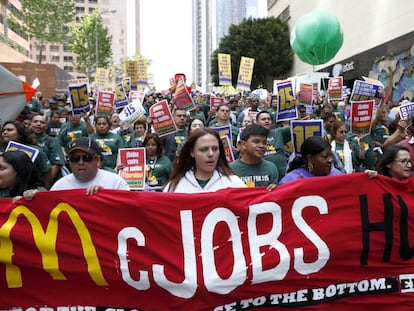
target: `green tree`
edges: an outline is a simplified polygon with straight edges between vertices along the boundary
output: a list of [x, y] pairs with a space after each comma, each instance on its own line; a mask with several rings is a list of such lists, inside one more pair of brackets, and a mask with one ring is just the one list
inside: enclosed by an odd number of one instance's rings
[[229, 34], [221, 39], [219, 45], [218, 49], [214, 51], [211, 60], [211, 74], [213, 83], [218, 86], [218, 53], [231, 54], [232, 83], [236, 87], [241, 56], [249, 57], [255, 59], [254, 67], [251, 85], [251, 89], [262, 87], [270, 90], [273, 86], [273, 80], [284, 77], [292, 67], [294, 53], [290, 46], [290, 33], [287, 23], [282, 23], [278, 18], [272, 17], [267, 18], [253, 19], [246, 19], [238, 25], [232, 25], [229, 29]]
[[99, 67], [106, 67], [110, 64], [112, 53], [111, 42], [112, 38], [109, 34], [108, 28], [103, 25], [102, 18], [96, 9], [92, 14], [85, 14], [80, 20], [78, 24], [72, 26], [71, 31], [71, 49], [73, 53], [77, 55], [77, 59], [75, 67], [77, 71], [85, 74], [90, 78], [91, 71], [95, 71]]
[[67, 41], [68, 29], [66, 25], [72, 23], [75, 17], [75, 6], [74, 1], [70, 0], [21, 0], [21, 10], [13, 10], [8, 20], [8, 25], [14, 30], [28, 35], [30, 39], [34, 39], [34, 44], [39, 47], [40, 52], [39, 63], [40, 64], [42, 60], [42, 48], [45, 43], [53, 43], [62, 44]]

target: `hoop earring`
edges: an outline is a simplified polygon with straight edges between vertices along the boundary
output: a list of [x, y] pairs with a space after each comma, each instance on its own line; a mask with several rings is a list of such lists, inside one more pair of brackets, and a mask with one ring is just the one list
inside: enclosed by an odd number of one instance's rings
[[314, 167], [313, 168], [313, 164], [309, 162], [307, 165], [308, 171], [311, 172], [312, 172]]

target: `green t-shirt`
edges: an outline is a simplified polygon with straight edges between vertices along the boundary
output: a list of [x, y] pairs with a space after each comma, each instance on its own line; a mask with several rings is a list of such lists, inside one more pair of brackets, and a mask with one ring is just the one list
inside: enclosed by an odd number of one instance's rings
[[279, 179], [278, 172], [277, 168], [275, 164], [269, 161], [263, 159], [257, 164], [249, 164], [242, 162], [239, 158], [229, 164], [234, 173], [239, 176], [244, 183], [249, 187], [267, 186], [270, 184], [277, 184]]
[[279, 180], [285, 175], [286, 171], [287, 163], [287, 159], [285, 153], [285, 146], [291, 139], [291, 134], [290, 127], [281, 127], [279, 128], [271, 129], [268, 134], [267, 141], [266, 151], [264, 157], [264, 159], [269, 161], [275, 164], [277, 168], [278, 172]]
[[168, 179], [171, 173], [172, 169], [172, 164], [170, 160], [167, 156], [163, 155], [155, 160], [151, 160], [147, 158], [146, 161], [147, 182], [149, 186], [162, 186]]
[[72, 141], [73, 141], [77, 138], [82, 137], [88, 137], [89, 134], [85, 122], [81, 122], [77, 125], [73, 125], [69, 122], [68, 122], [61, 126], [62, 127], [59, 133], [58, 139], [61, 145], [65, 148], [65, 152], [69, 152], [69, 147]]
[[90, 138], [95, 140], [100, 147], [103, 160], [103, 167], [101, 168], [111, 171], [115, 170], [118, 154], [118, 150], [125, 147], [125, 143], [120, 135], [110, 132], [105, 135], [97, 134], [93, 134], [89, 135]]

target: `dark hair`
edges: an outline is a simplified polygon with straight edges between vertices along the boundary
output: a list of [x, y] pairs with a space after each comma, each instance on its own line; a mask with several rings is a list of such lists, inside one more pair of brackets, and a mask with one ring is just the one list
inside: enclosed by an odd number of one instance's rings
[[168, 191], [173, 192], [181, 179], [185, 175], [188, 170], [194, 169], [195, 165], [195, 161], [191, 154], [198, 139], [206, 135], [213, 135], [217, 139], [219, 148], [219, 158], [217, 163], [216, 170], [220, 173], [226, 176], [232, 175], [233, 173], [228, 164], [225, 154], [224, 147], [219, 135], [216, 131], [212, 129], [207, 127], [203, 127], [192, 131], [186, 139], [186, 141], [174, 163], [174, 169], [171, 175], [169, 180], [170, 184]]
[[266, 110], [263, 110], [256, 114], [256, 122], [258, 121], [260, 116], [263, 114], [268, 114], [272, 120], [271, 114]]
[[109, 129], [111, 128], [112, 124], [112, 123], [109, 116], [99, 115], [95, 117], [95, 125], [99, 119], [104, 119], [108, 124]]
[[143, 146], [145, 147], [149, 140], [152, 139], [154, 140], [157, 145], [157, 150], [156, 155], [157, 157], [161, 157], [163, 153], [163, 145], [161, 140], [158, 135], [153, 133], [148, 133], [150, 134], [147, 134], [143, 142]]
[[307, 138], [302, 144], [300, 148], [301, 154], [296, 156], [289, 164], [288, 172], [289, 172], [300, 167], [302, 167], [306, 165], [308, 155], [317, 155], [323, 151], [327, 148], [332, 148], [328, 141], [319, 136], [313, 136]]
[[191, 126], [194, 121], [197, 120], [201, 121], [203, 124], [204, 127], [205, 125], [205, 121], [202, 119], [198, 117], [196, 117], [192, 118], [189, 122], [188, 127], [188, 133], [192, 132], [191, 131]]
[[16, 128], [18, 135], [18, 142], [24, 144], [28, 144], [37, 145], [36, 141], [31, 136], [28, 130], [23, 124], [22, 122], [15, 120], [8, 120], [3, 124], [2, 129], [7, 125], [10, 124], [14, 125], [15, 129]]
[[140, 124], [144, 126], [144, 130], [147, 130], [147, 125], [146, 121], [140, 120], [138, 120], [134, 122], [133, 128], [135, 131], [135, 127]]
[[25, 190], [31, 189], [35, 189], [39, 187], [43, 187], [43, 183], [41, 179], [38, 171], [35, 165], [31, 160], [28, 155], [22, 151], [16, 150], [14, 151], [8, 151], [1, 154], [0, 155], [8, 163], [13, 167], [16, 173], [16, 177], [15, 182], [12, 189], [11, 188], [10, 194], [12, 197], [17, 196], [21, 196]]
[[241, 140], [246, 141], [248, 140], [250, 136], [254, 135], [265, 136], [267, 137], [269, 132], [268, 129], [256, 124], [249, 124], [242, 132], [240, 138]]
[[409, 152], [409, 150], [407, 147], [399, 145], [390, 145], [385, 149], [383, 154], [379, 157], [376, 167], [376, 170], [381, 174], [390, 177], [392, 177], [387, 166], [387, 165], [395, 160], [399, 151], [405, 151]]

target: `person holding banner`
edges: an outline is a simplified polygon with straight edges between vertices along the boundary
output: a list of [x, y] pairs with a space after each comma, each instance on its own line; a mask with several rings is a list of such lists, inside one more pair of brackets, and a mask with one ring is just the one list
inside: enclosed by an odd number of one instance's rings
[[203, 127], [193, 131], [187, 138], [186, 142], [183, 147], [176, 160], [174, 169], [167, 184], [164, 189], [164, 192], [197, 193], [200, 192], [211, 192], [230, 187], [246, 187], [241, 179], [233, 173], [227, 162], [223, 144], [217, 132], [209, 127]]
[[268, 129], [256, 124], [253, 124], [246, 127], [242, 132], [240, 136], [239, 148], [240, 150], [240, 158], [230, 163], [230, 167], [241, 179], [248, 187], [265, 187], [269, 191], [273, 190], [276, 186], [278, 182], [278, 171], [276, 165], [273, 163], [264, 159], [263, 156], [265, 155], [268, 135]]
[[385, 149], [384, 153], [379, 157], [378, 162], [376, 168], [379, 173], [389, 177], [395, 179], [402, 181], [410, 177], [412, 170], [412, 159], [409, 152], [408, 148], [404, 146], [396, 145], [391, 145]]
[[81, 189], [86, 187], [86, 194], [89, 195], [97, 193], [102, 188], [108, 189], [129, 190], [129, 187], [125, 180], [117, 174], [99, 168], [102, 166], [101, 150], [96, 141], [89, 137], [79, 137], [72, 142], [69, 147], [68, 156], [69, 163], [72, 173], [61, 178], [52, 186], [50, 190]]
[[279, 185], [296, 180], [300, 178], [305, 178], [323, 176], [332, 176], [341, 175], [342, 173], [333, 166], [333, 160], [331, 146], [327, 140], [319, 136], [313, 136], [305, 139], [300, 148], [300, 155], [296, 155], [294, 159], [290, 162], [287, 174], [280, 180]]
[[0, 154], [0, 198], [8, 198], [12, 197], [16, 199], [23, 195], [24, 191], [29, 190], [43, 190], [44, 188], [43, 182], [40, 177], [36, 167], [26, 153], [20, 150], [8, 151]]

